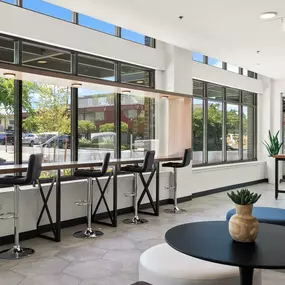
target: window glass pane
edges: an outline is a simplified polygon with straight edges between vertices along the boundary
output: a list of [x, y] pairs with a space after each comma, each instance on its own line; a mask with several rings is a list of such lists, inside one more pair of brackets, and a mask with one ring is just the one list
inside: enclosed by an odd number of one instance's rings
[[145, 45], [150, 47], [154, 47], [154, 41], [156, 41], [152, 38], [147, 36], [145, 36], [145, 44], [144, 42]]
[[115, 67], [114, 62], [97, 58], [95, 57], [87, 56], [83, 55], [79, 55], [78, 58], [78, 74], [81, 75], [98, 78], [106, 80], [114, 81], [114, 71]]
[[[23, 135], [22, 142], [23, 162], [27, 162], [30, 155], [34, 153], [43, 153], [45, 163], [46, 162], [67, 162], [71, 160], [70, 151], [71, 138], [70, 133], [71, 124], [70, 111], [70, 88], [64, 86], [60, 86], [48, 84], [28, 82], [26, 80], [24, 83], [27, 87], [29, 91], [26, 101], [26, 110], [22, 112], [23, 122]], [[43, 171], [41, 174], [41, 178], [49, 178], [55, 175], [53, 171]], [[68, 170], [62, 170], [62, 175], [70, 175], [72, 171]]]
[[[0, 90], [1, 88], [0, 97], [0, 164], [10, 164], [14, 162], [14, 145], [13, 147], [14, 139], [14, 80], [8, 79], [0, 78]], [[24, 85], [23, 86], [24, 93], [26, 89]]]
[[208, 120], [207, 127], [208, 149], [208, 162], [211, 163], [217, 163], [222, 161], [222, 103], [217, 102], [213, 101], [208, 101]]
[[23, 0], [23, 7], [34, 11], [38, 12], [67, 21], [72, 21], [72, 11], [69, 10], [64, 8], [47, 2], [42, 0]]
[[99, 20], [85, 15], [79, 14], [78, 15], [78, 21], [79, 25], [80, 25], [106, 33], [113, 35], [115, 35], [115, 25]]
[[236, 89], [228, 88], [226, 88], [226, 99], [227, 101], [240, 102], [240, 91]]
[[103, 93], [95, 90], [91, 90], [80, 88], [78, 91], [78, 121], [79, 143], [78, 157], [79, 161], [98, 160], [102, 160], [107, 152], [111, 152], [111, 157], [114, 158], [114, 152], [116, 139], [115, 122], [114, 94], [110, 93]]
[[215, 58], [208, 57], [208, 65], [214, 66], [220, 68], [224, 67], [223, 66], [223, 62], [219, 60], [213, 59]]
[[248, 92], [244, 91], [242, 92], [243, 96], [243, 102], [244, 104], [248, 104], [253, 105], [254, 103], [255, 94]]
[[192, 121], [193, 127], [193, 164], [202, 164], [203, 160], [203, 109], [203, 101], [202, 99], [194, 98], [193, 103], [193, 123]]
[[11, 4], [15, 4], [15, 0], [0, 0], [3, 2], [10, 3]]
[[208, 83], [207, 86], [207, 97], [211, 99], [222, 100], [223, 100], [223, 96], [224, 90], [222, 86], [211, 84], [213, 83]]
[[204, 55], [200, 53], [196, 52], [192, 52], [192, 60], [203, 63], [204, 61]]
[[227, 119], [226, 123], [227, 143], [227, 159], [228, 161], [239, 160], [239, 142], [240, 138], [239, 129], [240, 124], [239, 119], [239, 105], [227, 104], [227, 112], [226, 117]]
[[248, 77], [253, 78], [255, 78], [255, 73], [251, 71], [248, 71]]
[[193, 81], [193, 95], [198, 96], [199, 96], [203, 97], [204, 95], [204, 83], [202, 81], [194, 80]]
[[254, 147], [255, 149], [254, 140], [254, 111], [253, 107], [245, 106], [243, 106], [243, 159], [246, 160], [250, 160], [255, 158], [254, 155]]
[[248, 70], [244, 68], [243, 69], [243, 74], [244, 76], [248, 76]]
[[158, 152], [159, 141], [155, 139], [155, 103], [154, 99], [149, 98], [145, 97], [132, 95], [122, 94], [121, 97], [121, 112], [122, 116], [121, 135], [121, 154], [122, 158], [137, 157], [144, 157], [146, 150], [155, 150], [157, 154]]
[[229, 63], [227, 63], [227, 70], [235, 73], [239, 73], [239, 67]]
[[136, 32], [122, 28], [121, 31], [121, 37], [128, 40], [142, 44], [145, 44], [145, 36]]
[[52, 70], [63, 72], [70, 73], [71, 69], [71, 54], [65, 51], [64, 51], [46, 46], [42, 45], [31, 44], [23, 41], [23, 55], [22, 64], [25, 66], [35, 67], [43, 69]]
[[121, 82], [126, 83], [137, 84], [139, 85], [150, 86], [150, 82], [149, 80], [150, 76], [150, 72], [149, 70], [141, 69], [141, 68], [125, 64], [121, 64]]
[[10, 39], [2, 37], [0, 37], [0, 61], [4, 62], [13, 63], [14, 61], [14, 41]]

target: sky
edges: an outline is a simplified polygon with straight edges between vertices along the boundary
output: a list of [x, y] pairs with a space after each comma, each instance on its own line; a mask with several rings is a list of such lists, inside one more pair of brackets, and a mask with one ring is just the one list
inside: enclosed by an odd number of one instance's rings
[[[32, 10], [70, 22], [72, 21], [72, 11], [66, 9], [41, 0], [23, 0], [23, 7]], [[83, 26], [113, 35], [115, 35], [115, 25], [90, 17], [85, 15], [79, 14], [79, 24]], [[138, 43], [145, 44], [145, 35], [140, 34], [126, 29], [122, 29], [121, 34], [122, 38], [130, 40]], [[15, 4], [15, 0], [1, 0], [11, 4]]]

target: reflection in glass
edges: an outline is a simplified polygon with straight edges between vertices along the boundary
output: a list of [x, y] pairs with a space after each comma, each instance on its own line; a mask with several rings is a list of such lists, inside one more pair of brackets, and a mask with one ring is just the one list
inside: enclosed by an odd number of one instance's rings
[[192, 52], [192, 60], [202, 63], [204, 62], [204, 55], [200, 53], [196, 52]]
[[13, 63], [14, 61], [14, 41], [10, 39], [4, 37], [0, 37], [0, 61], [4, 62]]
[[139, 67], [133, 66], [126, 64], [121, 64], [121, 82], [126, 83], [137, 84], [139, 85], [150, 86], [150, 71]]
[[240, 135], [239, 130], [240, 130], [239, 109], [239, 105], [227, 104], [226, 123], [227, 143], [227, 159], [228, 161], [239, 160], [239, 145]]
[[222, 119], [223, 115], [222, 108], [222, 103], [208, 100], [208, 117], [207, 128], [208, 150], [208, 162], [211, 163], [217, 163], [222, 161]]
[[202, 99], [194, 98], [193, 103], [193, 119], [192, 123], [193, 133], [193, 164], [202, 164], [203, 162], [203, 121], [204, 123], [203, 116], [203, 101]]
[[224, 88], [222, 86], [209, 83], [207, 85], [207, 95], [209, 99], [222, 100], [223, 100], [224, 94]]
[[59, 71], [63, 72], [70, 73], [71, 69], [71, 54], [68, 52], [54, 48], [42, 45], [33, 44], [25, 42], [23, 42], [23, 56], [22, 63], [24, 66], [28, 66], [35, 67], [43, 69]]
[[90, 56], [80, 55], [78, 57], [78, 74], [81, 75], [86, 76], [103, 79], [106, 80], [114, 81], [114, 79], [115, 67], [114, 62]]
[[78, 24], [82, 26], [83, 26], [99, 31], [113, 35], [115, 35], [115, 25], [99, 20], [85, 15], [79, 14], [78, 15]]
[[79, 145], [78, 156], [79, 161], [98, 160], [102, 160], [107, 152], [111, 152], [111, 157], [114, 158], [114, 152], [116, 139], [115, 120], [114, 94], [98, 92], [94, 90], [88, 90], [82, 88], [78, 90], [78, 130], [79, 136], [78, 147]]
[[227, 70], [235, 73], [239, 73], [239, 67], [229, 63], [227, 63]]
[[15, 0], [1, 0], [1, 1], [12, 4], [15, 4]]
[[243, 96], [243, 102], [244, 104], [248, 104], [253, 105], [254, 103], [255, 94], [253, 93], [248, 92], [244, 91], [242, 92]]
[[139, 33], [129, 30], [122, 28], [121, 31], [121, 37], [128, 40], [139, 43], [145, 45], [146, 43], [146, 37], [143, 35]]
[[215, 66], [213, 67], [223, 68], [223, 62], [219, 60], [213, 59], [215, 58], [208, 57], [208, 65]]
[[31, 10], [45, 14], [54, 17], [67, 21], [72, 21], [72, 11], [69, 10], [64, 8], [47, 2], [42, 0], [23, 0], [23, 7]]
[[203, 97], [204, 95], [204, 83], [202, 81], [194, 80], [193, 81], [193, 95]]
[[247, 106], [243, 106], [243, 159], [246, 160], [254, 159], [254, 111], [253, 107]]
[[122, 158], [137, 157], [144, 157], [146, 150], [155, 150], [157, 154], [158, 152], [159, 141], [155, 139], [155, 104], [154, 99], [149, 98], [140, 96], [122, 94], [121, 97], [121, 153]]
[[229, 101], [235, 102], [239, 103], [240, 101], [240, 91], [237, 89], [230, 88], [226, 88], [226, 100]]

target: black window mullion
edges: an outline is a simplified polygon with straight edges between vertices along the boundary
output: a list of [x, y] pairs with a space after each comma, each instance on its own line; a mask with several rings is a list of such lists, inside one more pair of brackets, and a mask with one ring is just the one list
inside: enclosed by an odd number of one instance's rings
[[118, 93], [113, 95], [116, 97], [114, 98], [115, 112], [115, 131], [116, 135], [115, 146], [115, 158], [121, 158], [121, 95], [122, 94]]
[[238, 143], [239, 147], [239, 160], [243, 160], [243, 105], [239, 105], [239, 145]]
[[222, 112], [222, 161], [225, 162], [227, 161], [227, 112], [226, 95], [226, 88], [223, 88], [223, 95]]
[[74, 161], [78, 161], [78, 88], [71, 88], [71, 160]]
[[207, 85], [206, 83], [202, 84], [204, 85], [203, 92], [204, 90], [203, 110], [203, 163], [206, 164], [208, 163], [208, 135], [207, 131], [208, 127], [208, 99], [206, 99], [207, 95]]

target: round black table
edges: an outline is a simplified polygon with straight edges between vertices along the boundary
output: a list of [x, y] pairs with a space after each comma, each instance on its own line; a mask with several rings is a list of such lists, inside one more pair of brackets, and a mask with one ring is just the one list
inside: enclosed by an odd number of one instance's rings
[[240, 267], [240, 271], [241, 285], [252, 285], [254, 268], [267, 269], [285, 269], [285, 227], [281, 226], [259, 223], [259, 234], [257, 240], [253, 243], [241, 243], [232, 240], [228, 230], [228, 223], [223, 221], [190, 223], [177, 226], [167, 231], [165, 237], [167, 243], [176, 250], [193, 257], [211, 262]]

